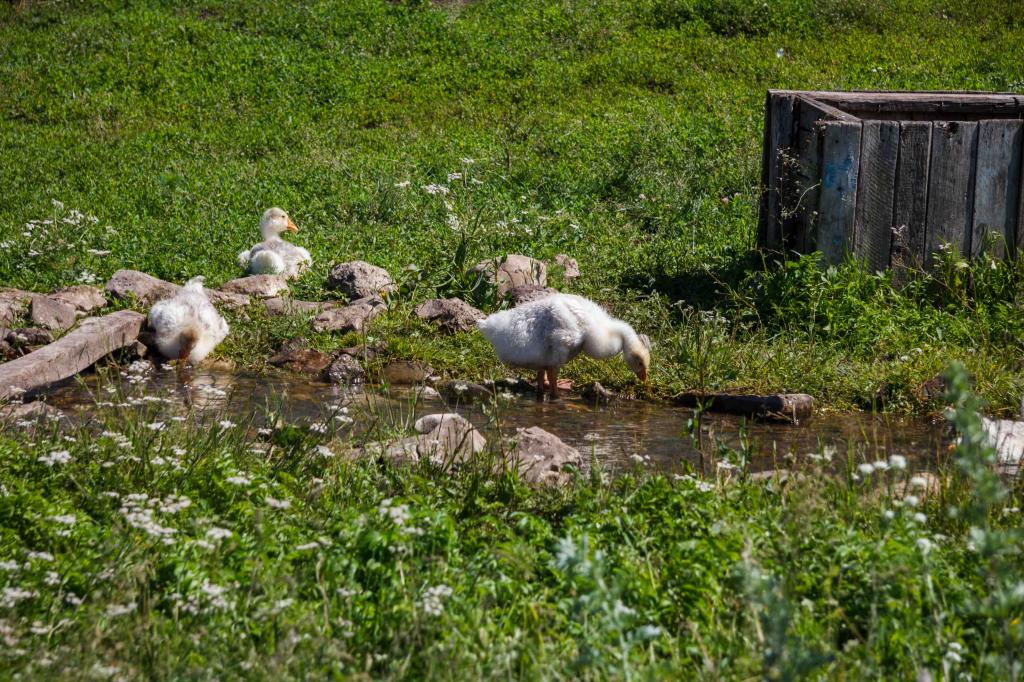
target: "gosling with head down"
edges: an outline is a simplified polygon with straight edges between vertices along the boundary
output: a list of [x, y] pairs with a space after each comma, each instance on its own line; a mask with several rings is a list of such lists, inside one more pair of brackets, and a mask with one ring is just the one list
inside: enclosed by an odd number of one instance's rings
[[204, 289], [202, 275], [191, 279], [172, 297], [158, 301], [149, 311], [148, 320], [153, 331], [156, 344], [161, 354], [170, 359], [188, 360], [193, 363], [201, 362], [229, 333], [229, 325], [220, 315], [209, 300]]
[[478, 329], [492, 345], [501, 361], [510, 366], [537, 371], [537, 397], [543, 399], [546, 377], [550, 396], [557, 397], [558, 370], [581, 353], [594, 359], [608, 359], [622, 352], [626, 363], [641, 381], [646, 382], [650, 361], [650, 340], [644, 335], [637, 334], [629, 324], [612, 317], [596, 303], [576, 295], [556, 294], [546, 298], [493, 314], [477, 323]]

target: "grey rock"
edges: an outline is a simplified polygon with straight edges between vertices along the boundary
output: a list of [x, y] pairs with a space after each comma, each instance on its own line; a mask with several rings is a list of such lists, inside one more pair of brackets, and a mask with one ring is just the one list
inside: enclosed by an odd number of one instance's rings
[[0, 325], [8, 326], [17, 323], [24, 316], [27, 311], [29, 303], [32, 297], [31, 293], [13, 289], [0, 289]]
[[414, 426], [420, 435], [408, 437], [389, 444], [377, 443], [366, 446], [366, 453], [382, 456], [395, 464], [407, 464], [428, 460], [438, 466], [463, 463], [486, 448], [486, 440], [470, 423], [458, 414], [447, 413], [423, 416]]
[[309, 348], [283, 348], [268, 360], [271, 365], [316, 378], [322, 378], [332, 362], [332, 357], [325, 353]]
[[354, 301], [346, 306], [325, 310], [316, 317], [313, 323], [313, 327], [317, 332], [328, 331], [337, 331], [341, 332], [362, 331], [369, 320], [384, 312], [385, 308], [383, 300], [377, 297], [369, 296]]
[[41, 426], [57, 423], [62, 427], [69, 425], [69, 420], [63, 411], [42, 401], [35, 401], [27, 403], [18, 403], [0, 406], [0, 422], [13, 424], [34, 433]]
[[563, 278], [570, 281], [581, 276], [578, 263], [576, 259], [572, 258], [565, 254], [557, 254], [555, 257], [555, 263], [563, 269]]
[[76, 285], [61, 289], [51, 294], [50, 298], [71, 306], [81, 315], [88, 314], [107, 305], [107, 301], [101, 289], [87, 285]]
[[415, 308], [414, 313], [418, 318], [434, 325], [446, 333], [453, 333], [474, 330], [476, 321], [482, 319], [486, 316], [479, 310], [457, 298], [450, 298], [446, 299], [429, 299]]
[[105, 291], [115, 298], [120, 299], [134, 297], [146, 305], [151, 305], [160, 299], [172, 296], [176, 293], [179, 287], [174, 284], [135, 270], [122, 269], [115, 272], [105, 287]]
[[485, 381], [484, 384], [488, 389], [493, 389], [496, 393], [507, 392], [520, 395], [530, 395], [535, 394], [537, 388], [535, 384], [520, 378], [514, 378], [508, 377], [494, 381]]
[[444, 384], [439, 387], [439, 391], [444, 398], [454, 403], [486, 402], [492, 399], [494, 395], [493, 391], [489, 388], [483, 385], [471, 382], [453, 380]]
[[251, 298], [244, 294], [213, 289], [214, 290], [207, 289], [206, 294], [210, 301], [216, 305], [233, 308], [243, 308], [248, 307], [251, 303]]
[[393, 279], [387, 271], [381, 268], [362, 261], [353, 261], [334, 266], [328, 277], [328, 287], [339, 290], [351, 299], [359, 299], [369, 297], [378, 297], [396, 290]]
[[19, 349], [23, 349], [29, 347], [42, 346], [53, 342], [53, 334], [48, 330], [36, 327], [26, 327], [7, 331], [3, 339], [13, 347]]
[[521, 477], [528, 482], [536, 484], [551, 485], [566, 484], [572, 480], [572, 471], [581, 469], [584, 461], [578, 450], [568, 445], [556, 436], [538, 427], [531, 427], [519, 431], [514, 438], [514, 447], [510, 455], [510, 464], [516, 467]]
[[293, 315], [317, 315], [327, 309], [337, 307], [339, 304], [335, 302], [321, 302], [303, 301], [290, 298], [280, 297], [266, 298], [263, 302], [268, 315], [272, 316]]
[[237, 294], [242, 294], [257, 298], [269, 298], [279, 296], [283, 293], [287, 293], [289, 289], [285, 277], [279, 275], [259, 274], [230, 280], [219, 287], [219, 291]]
[[29, 317], [33, 324], [54, 331], [63, 331], [73, 326], [77, 318], [76, 309], [72, 306], [42, 295], [34, 295], [31, 299]]
[[552, 288], [544, 286], [528, 285], [523, 285], [510, 288], [506, 294], [507, 298], [516, 306], [547, 298], [559, 292]]
[[511, 254], [502, 259], [487, 260], [478, 262], [473, 271], [484, 273], [497, 285], [499, 295], [503, 296], [513, 287], [528, 285], [543, 287], [547, 285], [547, 267], [543, 262], [523, 255]]
[[364, 383], [365, 379], [365, 372], [357, 359], [350, 355], [342, 353], [337, 356], [331, 363], [327, 370], [327, 376], [328, 380], [335, 384], [352, 385], [356, 385]]
[[384, 382], [391, 385], [411, 385], [424, 383], [430, 379], [433, 374], [433, 369], [424, 363], [406, 360], [397, 360], [386, 365], [381, 372], [381, 377]]

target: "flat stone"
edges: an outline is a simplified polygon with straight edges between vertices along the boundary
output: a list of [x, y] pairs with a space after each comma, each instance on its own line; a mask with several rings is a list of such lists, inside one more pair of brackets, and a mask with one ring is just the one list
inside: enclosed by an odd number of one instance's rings
[[615, 394], [601, 385], [600, 383], [595, 381], [588, 384], [584, 387], [581, 393], [581, 397], [586, 401], [593, 404], [605, 405], [611, 402], [615, 398]]
[[374, 361], [387, 347], [387, 342], [378, 342], [371, 345], [363, 344], [359, 344], [354, 346], [343, 348], [337, 351], [340, 354], [350, 355], [355, 358], [367, 361]]
[[447, 299], [429, 299], [415, 308], [414, 313], [418, 318], [436, 326], [443, 332], [450, 333], [469, 331], [475, 329], [476, 320], [484, 319], [485, 315], [479, 310], [458, 298], [449, 298]]
[[369, 297], [378, 297], [396, 290], [394, 282], [389, 273], [384, 269], [362, 261], [352, 261], [334, 266], [329, 274], [327, 284], [329, 288], [340, 290], [351, 299], [359, 299]]
[[574, 279], [579, 278], [581, 274], [577, 260], [565, 254], [557, 254], [555, 257], [555, 263], [563, 269], [563, 278], [570, 281]]
[[327, 370], [327, 377], [333, 384], [356, 385], [364, 383], [365, 379], [365, 372], [357, 359], [350, 355], [341, 353], [331, 363]]
[[483, 385], [496, 393], [507, 392], [519, 395], [530, 395], [535, 394], [537, 388], [535, 384], [520, 378], [508, 377], [494, 381], [486, 380]]
[[510, 288], [505, 296], [516, 306], [544, 299], [560, 292], [552, 288], [544, 286], [528, 285], [523, 285]]
[[85, 318], [77, 328], [58, 340], [32, 353], [0, 365], [0, 399], [6, 399], [23, 391], [32, 391], [75, 375], [93, 364], [101, 358], [134, 342], [138, 336], [146, 316], [133, 311], [121, 310], [101, 317]]
[[15, 324], [23, 318], [27, 311], [29, 303], [32, 297], [31, 293], [13, 289], [0, 289], [0, 326], [10, 326]]
[[288, 292], [289, 288], [285, 277], [279, 275], [259, 274], [230, 280], [219, 287], [219, 291], [245, 295], [256, 298], [272, 298]]
[[105, 287], [105, 291], [116, 299], [123, 299], [133, 297], [148, 306], [163, 298], [173, 296], [179, 289], [178, 285], [159, 279], [142, 272], [126, 269], [116, 271]]
[[101, 289], [88, 285], [75, 285], [58, 290], [50, 295], [51, 298], [75, 308], [76, 312], [81, 315], [88, 314], [107, 305], [107, 301]]
[[266, 298], [263, 303], [269, 316], [296, 315], [317, 315], [327, 309], [339, 306], [338, 302], [326, 302], [304, 301], [283, 297]]
[[515, 254], [509, 254], [503, 259], [484, 260], [476, 264], [473, 271], [485, 273], [491, 281], [497, 285], [499, 296], [503, 296], [511, 289], [518, 286], [530, 285], [543, 287], [547, 285], [547, 267], [543, 262], [526, 256]]
[[384, 312], [385, 308], [383, 299], [371, 296], [355, 300], [346, 306], [325, 310], [316, 317], [313, 323], [313, 329], [319, 332], [328, 331], [336, 331], [345, 333], [353, 331], [362, 331], [369, 320]]
[[54, 331], [62, 331], [72, 327], [77, 319], [76, 309], [72, 306], [42, 295], [34, 295], [31, 300], [29, 317], [33, 324]]
[[574, 470], [579, 470], [583, 464], [583, 459], [578, 450], [568, 445], [553, 434], [535, 426], [518, 431], [514, 439], [514, 448], [510, 455], [510, 463], [516, 467], [521, 477], [529, 483], [547, 485], [556, 485], [569, 483], [572, 479]]
[[239, 293], [217, 290], [206, 289], [205, 291], [210, 301], [216, 305], [233, 308], [243, 308], [248, 307], [251, 303], [251, 298], [247, 295]]
[[310, 348], [287, 348], [281, 350], [268, 360], [269, 364], [297, 373], [319, 378], [323, 376], [332, 362], [332, 357], [328, 354]]
[[464, 418], [455, 413], [425, 415], [414, 424], [420, 435], [408, 437], [391, 443], [370, 443], [365, 449], [366, 454], [381, 456], [395, 464], [409, 464], [427, 460], [438, 466], [464, 463], [486, 447], [486, 439]]
[[408, 385], [421, 384], [429, 380], [433, 374], [433, 369], [424, 363], [406, 360], [397, 360], [386, 365], [381, 372], [381, 380], [390, 385]]

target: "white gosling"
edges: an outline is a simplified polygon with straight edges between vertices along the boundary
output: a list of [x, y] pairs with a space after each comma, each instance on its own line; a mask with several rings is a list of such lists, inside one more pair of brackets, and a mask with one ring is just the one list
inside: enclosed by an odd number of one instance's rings
[[291, 278], [297, 277], [300, 273], [311, 265], [312, 259], [308, 250], [285, 241], [280, 236], [285, 232], [298, 232], [298, 228], [286, 213], [280, 208], [275, 207], [266, 210], [261, 218], [260, 229], [263, 240], [249, 249], [240, 253], [238, 257], [239, 264], [250, 274], [281, 274]]
[[537, 371], [537, 399], [543, 398], [545, 374], [551, 396], [556, 398], [558, 373], [561, 368], [580, 353], [596, 359], [612, 358], [621, 352], [627, 365], [642, 381], [646, 381], [650, 360], [650, 341], [646, 336], [637, 334], [629, 324], [612, 317], [596, 303], [576, 295], [556, 294], [546, 298], [493, 314], [477, 322], [478, 329], [495, 349], [499, 360], [510, 366]]
[[191, 279], [172, 297], [158, 301], [150, 310], [148, 317], [150, 327], [154, 330], [155, 341], [160, 352], [167, 358], [186, 360], [196, 363], [202, 360], [225, 338], [229, 331], [228, 323], [223, 319], [208, 299], [203, 287], [204, 278], [200, 276]]

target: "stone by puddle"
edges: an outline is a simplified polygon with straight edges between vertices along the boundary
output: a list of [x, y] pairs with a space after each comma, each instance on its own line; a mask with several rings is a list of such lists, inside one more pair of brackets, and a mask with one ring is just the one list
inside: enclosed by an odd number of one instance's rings
[[106, 306], [107, 302], [103, 292], [99, 288], [88, 285], [75, 285], [58, 290], [49, 296], [53, 299], [73, 307], [79, 315], [84, 315]]
[[447, 400], [458, 403], [479, 402], [486, 402], [492, 399], [494, 394], [492, 390], [486, 386], [471, 382], [457, 380], [453, 380], [443, 384], [438, 387], [440, 394]]
[[54, 331], [63, 331], [73, 326], [77, 319], [76, 309], [72, 306], [42, 295], [33, 295], [30, 303], [29, 318], [33, 324]]
[[491, 281], [497, 285], [499, 296], [504, 296], [511, 288], [527, 285], [542, 287], [547, 286], [547, 267], [544, 262], [518, 254], [509, 254], [503, 259], [484, 260], [474, 265], [474, 271], [484, 273]]
[[367, 297], [358, 299], [345, 306], [325, 310], [316, 317], [313, 323], [313, 327], [317, 332], [330, 331], [336, 331], [344, 333], [355, 331], [362, 331], [369, 320], [384, 312], [385, 308], [383, 300], [374, 296]]
[[381, 371], [381, 380], [390, 385], [411, 385], [425, 383], [433, 376], [433, 369], [424, 363], [406, 360], [397, 360], [386, 365]]
[[442, 331], [448, 333], [453, 333], [469, 331], [475, 329], [475, 322], [482, 319], [486, 316], [479, 310], [460, 299], [454, 298], [446, 299], [429, 299], [415, 308], [414, 313], [418, 318], [436, 326]]
[[509, 289], [506, 295], [515, 307], [523, 304], [545, 299], [559, 292], [552, 288], [544, 286], [528, 285], [523, 285]]
[[366, 375], [364, 370], [357, 359], [350, 355], [342, 353], [338, 355], [331, 363], [326, 371], [326, 377], [331, 383], [345, 385], [356, 385], [364, 383]]
[[605, 405], [611, 402], [615, 398], [615, 394], [597, 381], [588, 384], [584, 387], [581, 393], [581, 397], [587, 402], [600, 405]]
[[495, 381], [487, 380], [483, 385], [489, 389], [497, 393], [507, 392], [519, 395], [533, 395], [536, 391], [536, 385], [521, 378], [507, 377]]
[[392, 443], [370, 443], [363, 450], [363, 454], [382, 457], [395, 464], [409, 464], [427, 460], [438, 466], [463, 463], [486, 448], [486, 440], [467, 420], [458, 414], [444, 413], [424, 416], [414, 424], [420, 435], [411, 436]]
[[279, 275], [259, 274], [230, 280], [219, 287], [219, 291], [245, 295], [257, 298], [270, 298], [279, 296], [283, 293], [287, 293], [289, 289], [286, 279]]
[[11, 424], [25, 429], [33, 433], [38, 425], [45, 424], [59, 423], [62, 427], [69, 425], [69, 420], [63, 411], [42, 401], [36, 401], [27, 403], [17, 403], [0, 406], [0, 422]]
[[563, 485], [571, 482], [574, 472], [582, 467], [583, 459], [579, 451], [565, 443], [555, 435], [538, 427], [531, 427], [526, 429], [519, 430], [513, 439], [513, 449], [510, 455], [510, 463], [516, 467], [521, 477], [529, 483], [545, 485]]
[[[105, 291], [116, 299], [124, 299], [133, 297], [146, 306], [150, 306], [158, 300], [172, 296], [177, 292], [180, 286], [157, 278], [145, 273], [133, 270], [124, 269], [115, 272], [106, 285]], [[214, 304], [237, 308], [247, 307], [251, 301], [249, 296], [241, 293], [211, 289], [206, 289], [207, 296]]]
[[361, 299], [369, 297], [378, 297], [395, 291], [396, 287], [392, 278], [386, 270], [363, 261], [352, 261], [334, 266], [329, 274], [327, 284], [329, 288], [339, 290], [351, 299]]
[[308, 348], [284, 347], [268, 360], [271, 365], [309, 376], [318, 378], [323, 377], [326, 371], [332, 362], [332, 357], [328, 354]]
[[284, 297], [272, 297], [264, 300], [263, 303], [268, 315], [272, 316], [293, 315], [317, 315], [325, 310], [336, 307], [340, 304], [336, 302], [303, 301]]

